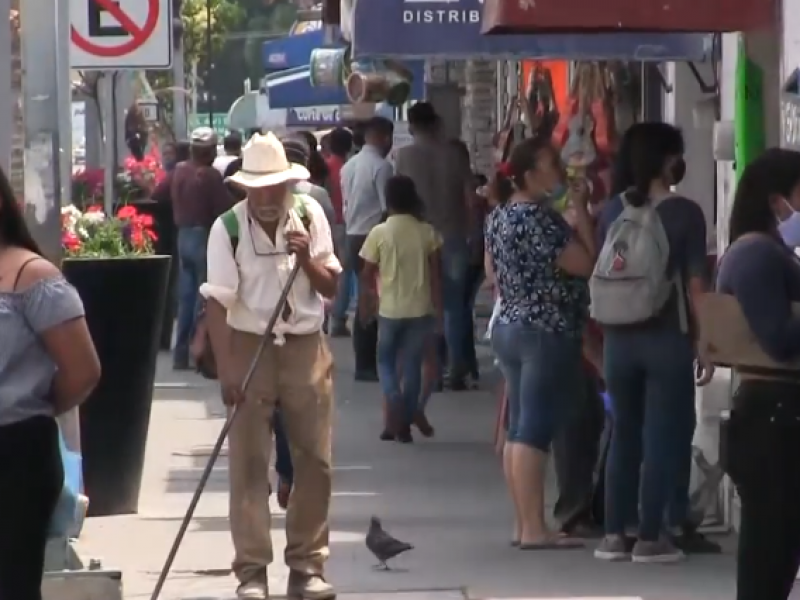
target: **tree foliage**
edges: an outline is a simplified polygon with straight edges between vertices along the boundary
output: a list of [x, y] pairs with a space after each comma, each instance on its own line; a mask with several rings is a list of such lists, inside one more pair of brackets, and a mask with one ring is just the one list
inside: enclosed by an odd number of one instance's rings
[[[187, 65], [195, 61], [202, 62], [207, 60], [209, 24], [210, 26], [212, 55], [220, 50], [224, 43], [226, 34], [237, 29], [245, 17], [245, 13], [238, 3], [231, 0], [183, 0], [181, 15], [183, 30], [184, 59]], [[208, 10], [210, 6], [210, 24]]]
[[[199, 73], [205, 74], [207, 70], [208, 53], [211, 49], [212, 57], [222, 49], [229, 32], [241, 26], [245, 13], [234, 0], [181, 0], [181, 30], [184, 64], [187, 76], [193, 63], [203, 66]], [[172, 112], [172, 91], [176, 85], [189, 93], [188, 85], [184, 86], [182, 82], [174, 82], [173, 71], [147, 71], [147, 78], [157, 97], [161, 108], [161, 113], [169, 122]], [[168, 121], [166, 125], [171, 135], [171, 128]]]

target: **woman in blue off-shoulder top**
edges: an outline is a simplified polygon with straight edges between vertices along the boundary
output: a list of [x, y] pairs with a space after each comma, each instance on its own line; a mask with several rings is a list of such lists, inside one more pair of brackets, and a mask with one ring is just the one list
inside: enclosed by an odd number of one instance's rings
[[54, 417], [71, 410], [83, 402], [99, 380], [100, 365], [86, 325], [82, 303], [75, 289], [65, 281], [58, 269], [44, 258], [28, 230], [7, 178], [0, 170], [0, 329], [4, 337], [0, 349], [0, 597], [4, 600], [40, 600], [45, 549], [50, 520], [64, 483], [57, 424]]

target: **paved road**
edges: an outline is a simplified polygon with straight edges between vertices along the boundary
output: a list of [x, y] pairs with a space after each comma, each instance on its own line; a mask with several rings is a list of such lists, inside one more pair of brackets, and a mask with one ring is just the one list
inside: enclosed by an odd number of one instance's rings
[[[379, 442], [380, 400], [377, 384], [353, 384], [349, 343], [335, 340], [337, 402], [335, 452], [335, 487], [332, 514], [330, 580], [353, 600], [379, 600], [385, 596], [399, 600], [458, 600], [464, 592], [471, 598], [493, 598], [599, 600], [728, 600], [734, 596], [732, 556], [698, 557], [676, 567], [601, 563], [594, 560], [589, 550], [527, 553], [509, 548], [510, 508], [503, 490], [501, 475], [491, 444], [495, 405], [487, 391], [437, 395], [431, 403], [431, 417], [438, 430], [436, 439], [403, 446]], [[147, 598], [221, 424], [221, 410], [213, 387], [193, 376], [177, 378], [168, 371], [168, 357], [163, 357], [158, 380], [176, 387], [158, 386], [152, 416], [140, 515], [88, 520], [81, 543], [84, 555], [102, 557], [105, 566], [123, 569], [127, 600]], [[226, 462], [224, 457], [214, 472], [164, 594], [164, 599], [214, 600], [233, 597], [234, 582], [228, 573], [232, 550], [228, 534]], [[398, 559], [396, 571], [385, 573], [370, 570], [374, 562], [362, 544], [369, 516], [378, 514], [393, 534], [416, 545], [416, 550]], [[272, 500], [276, 557], [282, 556], [284, 514]], [[287, 570], [279, 561], [270, 571], [270, 582], [274, 595], [283, 595]], [[394, 594], [418, 590], [441, 590], [434, 593]]]

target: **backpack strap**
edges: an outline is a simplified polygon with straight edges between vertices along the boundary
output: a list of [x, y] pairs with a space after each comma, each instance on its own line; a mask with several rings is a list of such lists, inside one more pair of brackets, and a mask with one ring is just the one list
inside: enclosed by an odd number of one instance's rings
[[235, 259], [236, 251], [238, 247], [239, 239], [239, 220], [233, 209], [230, 209], [221, 215], [221, 219], [230, 239], [233, 254]]
[[[238, 246], [240, 237], [239, 232], [239, 220], [233, 208], [220, 215], [221, 219], [230, 239], [233, 255], [235, 256]], [[306, 202], [301, 194], [294, 194], [294, 199], [293, 210], [301, 221], [307, 233], [310, 231], [311, 220], [307, 208]]]

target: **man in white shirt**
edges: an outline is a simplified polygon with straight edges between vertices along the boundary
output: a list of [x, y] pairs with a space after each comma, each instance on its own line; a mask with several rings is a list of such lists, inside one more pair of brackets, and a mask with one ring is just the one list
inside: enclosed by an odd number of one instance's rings
[[220, 155], [214, 160], [213, 167], [217, 170], [224, 176], [227, 168], [234, 161], [240, 158], [242, 150], [243, 139], [240, 131], [230, 131], [225, 137], [223, 141], [223, 146], [224, 154]]
[[[393, 123], [384, 117], [374, 117], [367, 122], [365, 132], [365, 146], [341, 168], [341, 183], [346, 231], [346, 247], [345, 256], [346, 270], [360, 275], [363, 262], [359, 254], [369, 232], [380, 223], [386, 210], [385, 191], [386, 184], [393, 174], [393, 167], [386, 158], [392, 148], [393, 136]], [[355, 379], [359, 381], [377, 381], [377, 323], [365, 324], [356, 319], [353, 328], [353, 339], [355, 359]]]
[[[240, 583], [237, 593], [240, 598], [262, 600], [268, 596], [266, 568], [272, 561], [268, 478], [272, 412], [279, 400], [283, 422], [292, 451], [297, 476], [286, 516], [287, 547], [284, 560], [290, 569], [287, 596], [307, 600], [326, 600], [335, 596], [332, 586], [324, 580], [323, 567], [328, 555], [328, 514], [331, 492], [331, 430], [333, 403], [332, 358], [322, 331], [324, 316], [323, 298], [334, 297], [341, 267], [334, 254], [331, 230], [320, 205], [310, 196], [292, 193], [294, 183], [310, 177], [307, 168], [288, 162], [283, 146], [273, 134], [255, 135], [244, 149], [242, 169], [228, 180], [246, 191], [247, 197], [214, 222], [208, 241], [208, 281], [200, 290], [207, 300], [207, 320], [225, 404], [239, 406], [229, 437], [230, 489], [230, 522], [235, 554], [233, 569]], [[247, 390], [241, 391], [241, 383], [252, 361], [294, 263], [300, 262], [301, 270]]]

